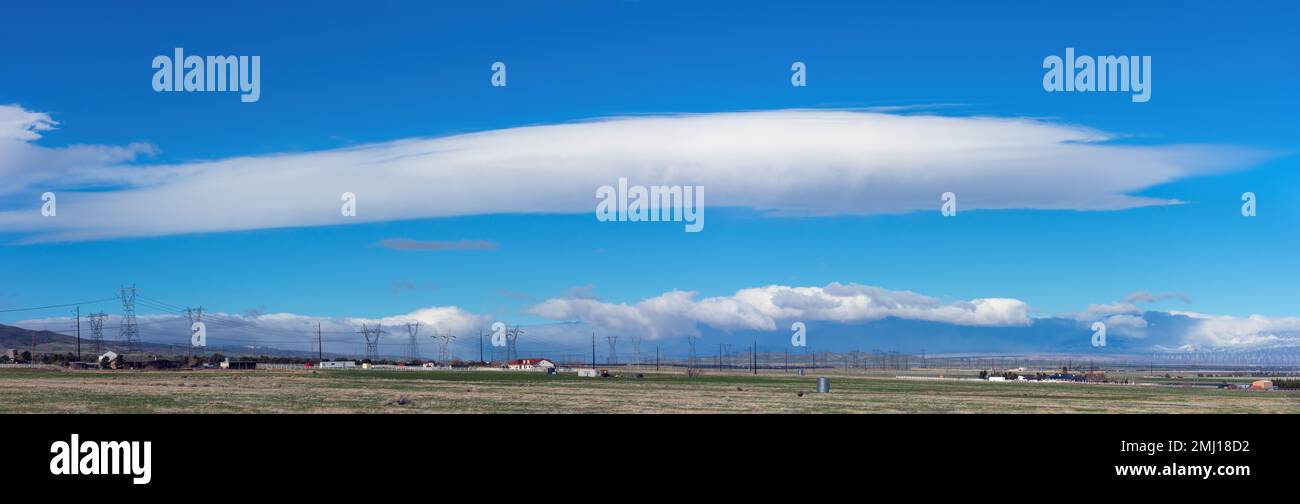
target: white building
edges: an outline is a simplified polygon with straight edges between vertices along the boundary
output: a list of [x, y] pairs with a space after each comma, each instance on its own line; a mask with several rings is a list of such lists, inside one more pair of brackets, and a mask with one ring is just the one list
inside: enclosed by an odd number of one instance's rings
[[508, 366], [509, 369], [526, 370], [537, 370], [551, 368], [555, 368], [556, 366], [552, 361], [542, 358], [530, 358], [511, 361]]

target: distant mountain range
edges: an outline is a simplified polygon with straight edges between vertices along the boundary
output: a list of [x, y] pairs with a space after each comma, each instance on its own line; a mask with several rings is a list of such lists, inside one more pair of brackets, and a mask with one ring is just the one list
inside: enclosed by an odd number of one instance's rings
[[[77, 352], [77, 337], [45, 330], [32, 330], [0, 324], [0, 349], [14, 349], [20, 352], [29, 350], [36, 354]], [[142, 352], [147, 354], [168, 355], [179, 355], [190, 353], [187, 346], [142, 342]], [[228, 355], [244, 355], [250, 353], [247, 348], [235, 346], [209, 346], [200, 353], [222, 353]], [[260, 347], [256, 349], [259, 355], [278, 356], [305, 356], [306, 352], [282, 350], [270, 347]], [[83, 335], [81, 346], [83, 357], [93, 352], [93, 343]], [[105, 339], [104, 350], [117, 350], [121, 343], [115, 339]]]

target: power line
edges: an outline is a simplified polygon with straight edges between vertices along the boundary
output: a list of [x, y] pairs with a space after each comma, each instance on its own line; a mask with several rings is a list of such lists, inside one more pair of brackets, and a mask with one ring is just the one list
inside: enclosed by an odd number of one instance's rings
[[63, 304], [37, 307], [6, 309], [0, 310], [0, 313], [5, 313], [27, 311], [31, 311], [47, 309], [71, 307], [82, 305], [99, 303], [118, 300], [118, 297], [111, 297], [102, 299]]

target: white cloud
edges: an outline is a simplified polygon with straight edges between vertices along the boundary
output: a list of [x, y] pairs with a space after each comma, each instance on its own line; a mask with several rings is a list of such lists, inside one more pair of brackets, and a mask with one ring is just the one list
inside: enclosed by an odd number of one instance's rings
[[1137, 291], [1126, 296], [1123, 301], [1089, 305], [1086, 311], [1063, 315], [1080, 322], [1085, 326], [1093, 322], [1100, 321], [1105, 323], [1109, 334], [1125, 337], [1142, 338], [1147, 337], [1150, 324], [1143, 316], [1148, 309], [1138, 305], [1156, 303], [1176, 298], [1186, 304], [1191, 302], [1189, 297], [1180, 293], [1163, 293], [1155, 294], [1145, 291]]
[[418, 322], [422, 324], [421, 334], [447, 333], [464, 336], [482, 329], [493, 322], [490, 316], [474, 314], [455, 306], [423, 308], [404, 315], [386, 317], [375, 319], [352, 318], [347, 321], [354, 326], [362, 323], [379, 324], [386, 326], [400, 326], [410, 322]]
[[[527, 326], [525, 339], [530, 349], [560, 348], [585, 350], [590, 331], [658, 339], [700, 334], [702, 326], [723, 331], [786, 331], [792, 321], [863, 324], [890, 317], [981, 329], [963, 337], [984, 338], [1000, 328], [1013, 331], [1044, 320], [1029, 317], [1030, 307], [1023, 300], [988, 298], [946, 302], [916, 293], [855, 284], [832, 283], [822, 287], [770, 286], [742, 289], [731, 295], [698, 299], [694, 292], [670, 291], [632, 304], [609, 302], [589, 297], [550, 298], [528, 309], [529, 314], [557, 321], [579, 321], [580, 325], [546, 324]], [[361, 355], [364, 351], [359, 329], [362, 324], [382, 324], [389, 333], [380, 339], [382, 355], [402, 355], [407, 339], [403, 324], [417, 321], [422, 324], [421, 339], [425, 356], [434, 356], [431, 336], [447, 332], [460, 338], [452, 346], [460, 357], [477, 357], [478, 341], [473, 336], [496, 320], [490, 315], [473, 313], [456, 306], [434, 306], [385, 317], [318, 317], [289, 313], [205, 313], [210, 345], [272, 347], [287, 350], [307, 351], [315, 338], [316, 324], [320, 322], [327, 353]], [[1086, 338], [1091, 321], [1105, 320], [1110, 335], [1145, 340], [1143, 348], [1157, 351], [1202, 349], [1247, 350], [1300, 346], [1300, 317], [1222, 316], [1183, 311], [1133, 313], [1102, 310], [1094, 315], [1051, 320], [1076, 320], [1080, 325], [1079, 334]], [[176, 314], [143, 314], [138, 317], [143, 341], [185, 344], [189, 322]], [[67, 316], [19, 321], [12, 325], [33, 329], [62, 328], [67, 334], [75, 321]], [[120, 317], [111, 314], [103, 325], [107, 342], [116, 342]], [[1049, 338], [1038, 351], [1060, 351]]]
[[[47, 114], [28, 111], [16, 105], [0, 105], [0, 181], [0, 196], [19, 194], [26, 191], [79, 188], [89, 185], [133, 185], [155, 179], [166, 171], [132, 169], [124, 165], [140, 156], [154, 154], [157, 149], [146, 143], [133, 143], [126, 146], [74, 145], [58, 148], [41, 147], [31, 143], [42, 138], [42, 133], [55, 130], [58, 123]], [[0, 213], [0, 222], [7, 220]]]
[[1198, 321], [1181, 339], [1185, 346], [1216, 348], [1291, 346], [1300, 345], [1300, 317], [1268, 317], [1256, 314], [1248, 317], [1217, 316], [1185, 311], [1170, 311], [1171, 314], [1187, 316]]
[[[318, 152], [242, 157], [168, 165], [138, 165], [130, 161], [154, 149], [144, 143], [120, 147], [88, 146], [51, 149], [29, 143], [55, 124], [45, 115], [9, 106], [0, 122], [0, 160], [14, 193], [61, 189], [59, 219], [43, 219], [29, 208], [0, 212], [0, 231], [24, 234], [28, 241], [75, 240], [349, 223], [498, 213], [593, 212], [596, 188], [626, 176], [632, 184], [704, 185], [708, 205], [749, 207], [776, 214], [875, 214], [937, 209], [942, 192], [956, 192], [961, 210], [1016, 208], [1110, 210], [1177, 202], [1131, 195], [1158, 184], [1253, 163], [1264, 153], [1214, 146], [1124, 146], [1105, 143], [1115, 136], [1084, 127], [1017, 118], [904, 115], [866, 111], [794, 110], [616, 118], [567, 124], [515, 128], [437, 138], [410, 139]], [[358, 195], [357, 217], [344, 219], [338, 212], [343, 191]], [[92, 184], [124, 186], [109, 192], [66, 192]]]
[[28, 111], [17, 105], [2, 105], [0, 109], [0, 141], [16, 140], [31, 141], [41, 138], [40, 132], [54, 130], [58, 123], [47, 114]]
[[709, 297], [696, 301], [694, 292], [673, 291], [643, 300], [633, 305], [588, 299], [559, 298], [547, 300], [529, 309], [530, 314], [554, 320], [579, 320], [595, 326], [621, 332], [636, 332], [655, 338], [698, 333], [697, 324], [704, 324], [720, 330], [773, 330], [790, 321], [828, 321], [845, 323], [866, 322], [890, 317], [972, 326], [1024, 326], [1032, 323], [1027, 303], [1013, 299], [987, 298], [945, 303], [937, 299], [905, 291], [894, 291], [865, 285], [832, 283], [824, 287], [792, 287], [775, 285], [741, 290], [731, 296]]
[[1146, 337], [1149, 324], [1145, 318], [1140, 315], [1134, 314], [1117, 314], [1104, 317], [1102, 319], [1106, 326], [1108, 334], [1138, 338]]

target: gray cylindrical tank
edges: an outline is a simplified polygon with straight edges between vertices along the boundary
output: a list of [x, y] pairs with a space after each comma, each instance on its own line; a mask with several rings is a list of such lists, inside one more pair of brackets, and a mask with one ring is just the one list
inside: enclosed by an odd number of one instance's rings
[[817, 393], [830, 393], [830, 381], [828, 377], [819, 377], [817, 381]]

